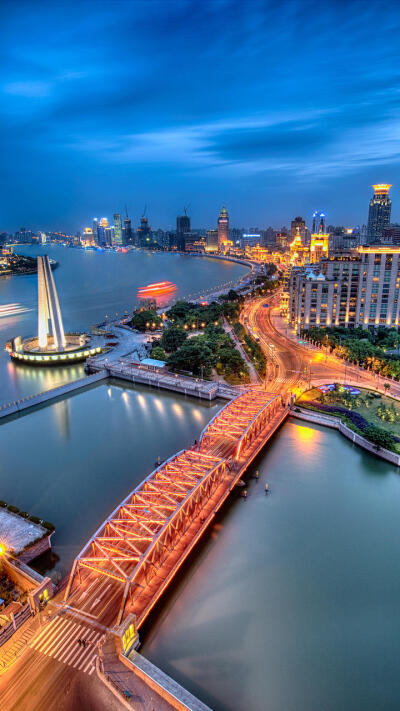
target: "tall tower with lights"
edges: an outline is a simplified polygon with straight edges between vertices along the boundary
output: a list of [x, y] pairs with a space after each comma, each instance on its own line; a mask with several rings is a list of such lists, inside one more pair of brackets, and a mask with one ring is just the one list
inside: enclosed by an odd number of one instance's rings
[[390, 223], [391, 207], [391, 201], [389, 197], [389, 191], [392, 186], [389, 184], [377, 184], [373, 186], [374, 190], [374, 194], [370, 201], [369, 210], [367, 232], [367, 243], [370, 244], [379, 243], [382, 237], [383, 227]]
[[221, 253], [225, 252], [227, 248], [229, 240], [229, 216], [225, 207], [223, 207], [218, 218], [218, 251]]

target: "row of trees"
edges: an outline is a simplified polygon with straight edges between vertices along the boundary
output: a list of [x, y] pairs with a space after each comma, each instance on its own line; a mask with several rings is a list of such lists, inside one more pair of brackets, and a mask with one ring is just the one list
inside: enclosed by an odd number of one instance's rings
[[304, 338], [317, 345], [323, 346], [339, 357], [371, 370], [384, 376], [400, 380], [400, 356], [395, 353], [388, 353], [387, 350], [394, 350], [400, 343], [400, 338], [396, 331], [384, 328], [373, 331], [368, 331], [361, 328], [353, 329], [338, 328], [313, 328], [301, 334]]

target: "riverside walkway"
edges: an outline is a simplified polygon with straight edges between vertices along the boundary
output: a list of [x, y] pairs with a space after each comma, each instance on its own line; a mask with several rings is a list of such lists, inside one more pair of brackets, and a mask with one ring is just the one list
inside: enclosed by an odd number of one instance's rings
[[193, 448], [179, 452], [161, 465], [125, 498], [102, 524], [75, 559], [63, 601], [69, 609], [107, 626], [120, 625], [127, 616], [135, 615], [137, 629], [142, 625], [161, 596], [208, 527], [236, 484], [254, 459], [289, 413], [280, 395], [268, 393], [259, 389], [251, 389], [235, 398], [220, 411], [203, 431], [198, 444]]

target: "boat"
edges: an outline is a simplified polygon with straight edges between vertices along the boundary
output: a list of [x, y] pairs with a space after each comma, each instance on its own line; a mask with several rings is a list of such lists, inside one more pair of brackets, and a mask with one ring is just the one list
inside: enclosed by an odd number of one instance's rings
[[25, 307], [19, 303], [13, 303], [1, 306], [0, 307], [0, 318], [5, 317], [13, 316], [24, 313], [30, 310], [29, 308]]
[[177, 285], [171, 282], [167, 281], [163, 281], [161, 282], [153, 283], [143, 287], [140, 287], [137, 292], [137, 297], [145, 299], [151, 299], [156, 297], [168, 295], [174, 293], [177, 289]]

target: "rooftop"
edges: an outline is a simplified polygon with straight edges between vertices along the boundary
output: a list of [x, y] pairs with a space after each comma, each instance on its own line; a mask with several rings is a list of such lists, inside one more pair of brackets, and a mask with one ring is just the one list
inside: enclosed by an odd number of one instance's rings
[[17, 556], [25, 547], [30, 545], [46, 534], [50, 534], [48, 530], [39, 524], [34, 523], [22, 517], [3, 508], [0, 508], [0, 543], [5, 545], [6, 550], [12, 550]]

